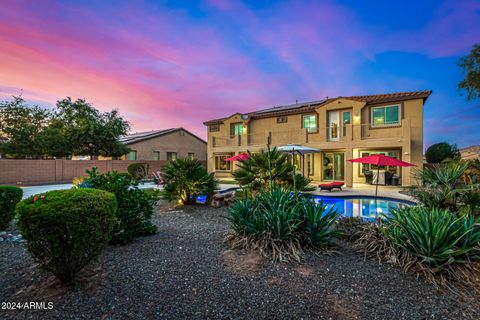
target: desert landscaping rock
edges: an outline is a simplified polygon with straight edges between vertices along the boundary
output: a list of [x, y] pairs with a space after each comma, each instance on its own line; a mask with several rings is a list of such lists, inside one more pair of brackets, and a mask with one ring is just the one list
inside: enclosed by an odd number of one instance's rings
[[160, 209], [153, 220], [160, 230], [156, 235], [141, 238], [126, 246], [111, 246], [106, 249], [98, 262], [84, 269], [74, 289], [64, 288], [51, 276], [36, 269], [22, 242], [4, 242], [0, 244], [0, 302], [53, 301], [53, 310], [1, 310], [0, 318], [5, 319], [193, 319], [291, 319], [295, 318], [312, 319], [480, 319], [480, 304], [477, 299], [465, 299], [448, 292], [440, 292], [420, 279], [384, 264], [368, 260], [351, 250], [347, 244], [340, 243], [341, 255], [308, 255], [302, 264], [295, 263], [275, 265], [262, 259], [257, 253], [230, 250], [223, 240], [228, 227], [224, 210], [200, 206], [171, 209]]

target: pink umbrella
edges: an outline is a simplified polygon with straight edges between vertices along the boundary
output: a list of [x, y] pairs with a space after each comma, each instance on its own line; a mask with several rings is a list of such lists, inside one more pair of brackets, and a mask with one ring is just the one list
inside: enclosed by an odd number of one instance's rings
[[378, 186], [379, 166], [398, 166], [402, 167], [417, 166], [414, 164], [410, 163], [399, 160], [395, 158], [389, 157], [382, 154], [377, 154], [369, 156], [360, 158], [348, 160], [348, 161], [356, 163], [361, 163], [377, 165], [377, 174], [376, 185], [375, 202], [377, 197], [378, 191]]
[[225, 161], [240, 161], [247, 160], [249, 157], [250, 156], [246, 153], [241, 153], [243, 154], [239, 154], [225, 159]]

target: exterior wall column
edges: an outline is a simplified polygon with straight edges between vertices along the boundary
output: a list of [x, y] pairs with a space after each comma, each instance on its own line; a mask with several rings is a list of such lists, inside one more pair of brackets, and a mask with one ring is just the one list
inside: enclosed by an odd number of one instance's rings
[[353, 159], [353, 150], [349, 145], [346, 149], [345, 154], [345, 182], [347, 187], [352, 187], [353, 185], [353, 163], [347, 160]]

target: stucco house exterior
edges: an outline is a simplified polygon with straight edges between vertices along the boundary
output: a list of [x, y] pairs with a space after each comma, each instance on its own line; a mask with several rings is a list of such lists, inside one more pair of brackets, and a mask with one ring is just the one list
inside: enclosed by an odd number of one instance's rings
[[[269, 142], [272, 147], [289, 144], [298, 144], [321, 149], [320, 153], [307, 154], [298, 164], [305, 175], [316, 181], [345, 181], [346, 185], [365, 182], [365, 172], [376, 168], [370, 165], [354, 164], [347, 161], [349, 159], [380, 153], [422, 166], [423, 142], [423, 107], [432, 91], [416, 91], [385, 94], [329, 98], [309, 102], [278, 106], [247, 113], [239, 112], [229, 116], [204, 122], [208, 132], [207, 162], [209, 171], [219, 178], [229, 178], [236, 165], [225, 161], [227, 157], [248, 151], [255, 152], [266, 148]], [[398, 175], [403, 186], [411, 185], [414, 181], [411, 176], [411, 168], [393, 168], [383, 168]]]
[[131, 149], [130, 153], [123, 157], [123, 159], [130, 160], [174, 160], [178, 158], [192, 157], [201, 160], [206, 160], [207, 144], [204, 140], [198, 137], [184, 128], [171, 128], [169, 129], [157, 130], [145, 132], [140, 132], [127, 135], [120, 138], [120, 141], [127, 145]]
[[480, 159], [480, 145], [473, 145], [475, 146], [471, 146], [463, 148], [459, 150], [461, 155], [461, 159], [466, 160], [471, 160]]

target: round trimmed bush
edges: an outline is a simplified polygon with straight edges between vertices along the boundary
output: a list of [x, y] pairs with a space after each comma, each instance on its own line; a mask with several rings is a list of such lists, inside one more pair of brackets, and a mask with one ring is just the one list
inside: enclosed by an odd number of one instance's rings
[[133, 177], [138, 180], [141, 180], [147, 178], [149, 170], [149, 164], [147, 163], [131, 163], [127, 168], [128, 173]]
[[23, 193], [22, 189], [12, 186], [0, 186], [0, 231], [6, 228], [14, 217], [15, 215], [15, 207], [18, 202], [22, 199]]
[[64, 283], [72, 283], [77, 273], [99, 255], [110, 239], [115, 219], [115, 214], [117, 207], [117, 201], [113, 194], [102, 190], [86, 189], [72, 189], [66, 190], [53, 191], [27, 198], [17, 205], [18, 221], [18, 227], [23, 237], [26, 241], [27, 248], [32, 257], [43, 269], [51, 272]]

